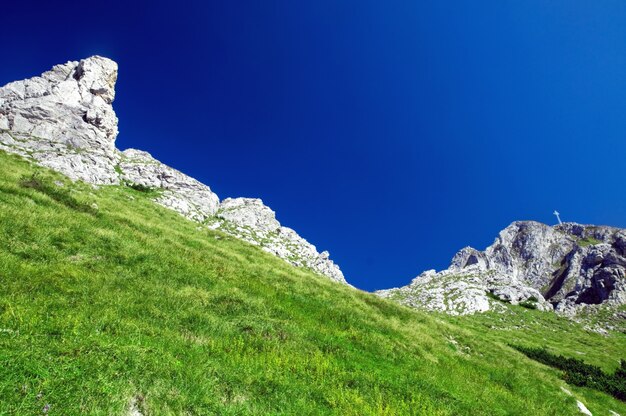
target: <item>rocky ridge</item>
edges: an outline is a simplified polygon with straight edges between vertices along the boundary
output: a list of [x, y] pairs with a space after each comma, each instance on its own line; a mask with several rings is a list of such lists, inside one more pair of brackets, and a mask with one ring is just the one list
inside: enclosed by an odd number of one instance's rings
[[253, 244], [260, 245], [265, 251], [287, 260], [295, 266], [309, 268], [338, 281], [344, 281], [343, 275], [339, 267], [329, 259], [329, 253], [325, 251], [318, 253], [316, 247], [309, 243], [290, 228], [282, 226], [275, 218], [275, 213], [259, 199], [243, 198], [226, 198], [220, 205], [215, 217], [208, 222], [209, 227], [221, 230], [238, 237]]
[[114, 144], [118, 133], [118, 120], [112, 106], [118, 72], [118, 65], [110, 59], [95, 56], [77, 62], [73, 61], [58, 65], [40, 76], [10, 83], [0, 88], [0, 150], [18, 154], [39, 164], [62, 173], [74, 180], [79, 180], [95, 185], [125, 185], [137, 188], [158, 190], [156, 202], [188, 218], [259, 246], [265, 250], [297, 266], [305, 267], [339, 282], [346, 283], [341, 270], [331, 261], [327, 252], [318, 253], [316, 248], [291, 229], [281, 226], [272, 210], [257, 199], [235, 198], [222, 201], [209, 187], [153, 158], [149, 153], [133, 149], [119, 151]]
[[551, 226], [531, 221], [521, 221], [513, 223], [500, 232], [493, 244], [482, 252], [470, 247], [463, 248], [454, 256], [448, 269], [437, 272], [433, 270], [424, 272], [404, 287], [378, 291], [379, 296], [395, 299], [410, 306], [460, 315], [502, 309], [505, 303], [522, 304], [533, 309], [548, 310], [571, 316], [582, 313], [595, 311], [602, 307], [618, 307], [626, 304], [626, 230], [604, 226], [583, 225], [572, 223]]

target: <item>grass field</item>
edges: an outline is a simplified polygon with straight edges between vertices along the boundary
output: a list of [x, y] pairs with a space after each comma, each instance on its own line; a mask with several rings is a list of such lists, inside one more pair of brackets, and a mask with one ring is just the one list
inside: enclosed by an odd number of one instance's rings
[[[612, 372], [626, 355], [626, 335], [617, 332], [603, 337], [557, 316], [514, 306], [504, 315], [488, 314], [471, 317], [452, 317], [415, 311], [294, 267], [248, 244], [190, 222], [150, 201], [151, 194], [126, 187], [105, 187], [96, 190], [36, 167], [18, 158], [0, 152], [0, 415], [124, 415], [138, 412], [150, 415], [577, 415], [576, 399], [583, 401], [594, 415], [626, 414], [626, 405], [601, 392], [565, 385], [558, 371], [533, 361], [507, 345], [511, 343], [547, 347], [552, 351], [586, 360]], [[572, 391], [574, 398], [563, 393], [561, 385]]]

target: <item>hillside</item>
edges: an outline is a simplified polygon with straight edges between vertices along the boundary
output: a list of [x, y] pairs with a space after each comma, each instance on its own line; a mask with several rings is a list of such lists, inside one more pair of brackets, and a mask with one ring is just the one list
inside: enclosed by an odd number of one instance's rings
[[[0, 354], [0, 414], [125, 415], [133, 416], [194, 414], [247, 415], [574, 415], [588, 408], [594, 415], [626, 415], [626, 405], [601, 390], [567, 385], [562, 372], [530, 359], [520, 351], [539, 351], [545, 362], [562, 353], [560, 360], [598, 374], [619, 374], [620, 359], [626, 358], [626, 333], [615, 330], [604, 331], [539, 309], [550, 309], [554, 299], [576, 305], [576, 300], [621, 301], [621, 249], [612, 231], [606, 241], [567, 238], [561, 249], [573, 248], [585, 260], [563, 263], [561, 285], [546, 299], [530, 280], [511, 281], [505, 257], [465, 250], [458, 256], [455, 274], [436, 274], [438, 283], [474, 278], [473, 270], [491, 276], [490, 267], [501, 264], [505, 282], [497, 289], [482, 287], [454, 286], [472, 305], [491, 294], [483, 314], [462, 317], [439, 313], [439, 301], [419, 301], [434, 312], [416, 311], [393, 301], [407, 301], [404, 289], [385, 292], [392, 300], [352, 288], [326, 250], [321, 252], [293, 230], [280, 224], [273, 211], [257, 198], [219, 198], [210, 187], [136, 149], [117, 149], [118, 120], [113, 107], [118, 64], [101, 56], [58, 65], [40, 76], [0, 87]], [[544, 257], [515, 258], [511, 265], [534, 271], [557, 267]], [[568, 286], [577, 271], [585, 271], [591, 285], [573, 294], [559, 289]], [[601, 291], [610, 276], [617, 276], [619, 290]], [[593, 262], [598, 252], [618, 263]], [[434, 289], [448, 301], [454, 290]], [[536, 295], [533, 308], [523, 305]], [[592, 319], [604, 319], [604, 308]]]
[[[259, 415], [273, 414], [402, 415], [477, 415], [578, 414], [577, 399], [595, 415], [626, 414], [626, 404], [594, 390], [566, 385], [557, 370], [536, 363], [507, 345], [547, 346], [552, 351], [576, 357], [613, 372], [626, 351], [626, 335], [619, 333], [599, 335], [555, 315], [512, 306], [509, 314], [456, 317], [415, 311], [293, 266], [248, 243], [202, 226], [152, 202], [155, 191], [117, 185], [95, 188], [41, 168], [14, 156], [0, 153], [0, 362], [0, 414], [122, 414], [143, 415], [186, 414]], [[565, 385], [574, 398], [560, 389]]]
[[312, 270], [331, 279], [345, 283], [344, 275], [326, 251], [318, 252], [317, 248], [291, 229], [282, 225], [276, 220], [274, 212], [259, 199], [249, 198], [227, 198], [221, 201], [210, 187], [155, 159], [147, 152], [134, 149], [119, 150], [116, 146], [118, 119], [112, 105], [116, 95], [115, 87], [118, 76], [118, 64], [108, 58], [94, 56], [78, 61], [72, 61], [58, 65], [38, 76], [25, 80], [12, 82], [0, 88], [0, 150], [17, 154], [59, 172], [73, 179], [96, 185], [115, 185], [122, 184], [145, 190], [159, 190], [153, 197], [155, 202], [203, 225], [207, 225], [254, 244], [294, 265]]

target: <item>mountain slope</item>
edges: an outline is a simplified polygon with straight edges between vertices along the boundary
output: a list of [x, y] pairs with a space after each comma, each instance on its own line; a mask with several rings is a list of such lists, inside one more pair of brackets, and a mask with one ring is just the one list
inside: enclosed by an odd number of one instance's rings
[[589, 362], [613, 371], [626, 350], [625, 334], [599, 336], [557, 316], [519, 308], [506, 315], [455, 318], [415, 311], [290, 265], [252, 245], [204, 227], [152, 202], [158, 191], [117, 186], [94, 189], [0, 151], [0, 403], [0, 414], [41, 414], [45, 407], [49, 414], [138, 414], [149, 415], [182, 414], [262, 415], [272, 414], [403, 415], [477, 415], [578, 414], [576, 400], [580, 400], [595, 414], [626, 413], [625, 405], [600, 392], [569, 386], [575, 397], [565, 394], [557, 371], [535, 363], [506, 345], [510, 342], [547, 347], [570, 356], [580, 353]]
[[[240, 198], [220, 200], [209, 187], [137, 150], [116, 149], [117, 119], [112, 108], [118, 65], [103, 57], [93, 57], [77, 62], [68, 62], [29, 80], [14, 82], [0, 88], [0, 150], [0, 195], [0, 414], [122, 414], [127, 415], [202, 414], [472, 415], [577, 414], [583, 402], [595, 414], [626, 413], [625, 405], [598, 391], [567, 386], [568, 394], [558, 372], [529, 360], [508, 344], [543, 348], [570, 357], [583, 356], [586, 362], [613, 373], [626, 351], [626, 335], [612, 331], [600, 335], [561, 317], [511, 305], [498, 314], [457, 317], [416, 311], [350, 287], [330, 257], [278, 222], [273, 211], [257, 199]], [[480, 267], [478, 256], [468, 252], [459, 267]]]
[[256, 245], [296, 266], [307, 268], [334, 280], [346, 283], [343, 274], [326, 251], [319, 253], [315, 247], [291, 229], [283, 226], [276, 220], [274, 212], [259, 199], [238, 198], [225, 200], [222, 204], [210, 187], [154, 159], [149, 153], [133, 149], [118, 150], [115, 145], [118, 132], [118, 120], [112, 105], [115, 95], [115, 84], [118, 77], [118, 66], [114, 61], [100, 56], [94, 56], [77, 62], [73, 61], [55, 66], [40, 76], [10, 83], [0, 88], [0, 149], [17, 154], [76, 179], [96, 185], [114, 185], [123, 184], [136, 188], [161, 190], [154, 198], [155, 202], [199, 223], [206, 224]]

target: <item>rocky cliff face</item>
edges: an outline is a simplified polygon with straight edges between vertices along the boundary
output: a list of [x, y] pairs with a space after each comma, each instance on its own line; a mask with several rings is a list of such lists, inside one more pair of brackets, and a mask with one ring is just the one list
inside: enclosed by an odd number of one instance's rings
[[408, 305], [455, 314], [467, 314], [503, 307], [503, 301], [515, 304], [522, 302], [542, 310], [555, 310], [560, 313], [571, 315], [596, 309], [601, 306], [618, 306], [626, 304], [626, 230], [603, 226], [593, 226], [570, 223], [552, 226], [530, 221], [522, 221], [513, 223], [502, 231], [491, 246], [483, 252], [467, 247], [459, 251], [454, 257], [449, 268], [440, 272], [430, 271], [424, 272], [405, 287], [376, 292], [381, 296], [394, 298]]
[[259, 200], [243, 199], [226, 199], [221, 204], [217, 195], [206, 185], [156, 160], [148, 153], [132, 149], [121, 151], [114, 145], [118, 132], [118, 121], [112, 106], [118, 72], [118, 64], [106, 58], [95, 56], [81, 61], [58, 65], [38, 77], [10, 83], [0, 89], [0, 150], [15, 153], [68, 176], [95, 185], [123, 185], [160, 190], [156, 202], [181, 214], [188, 218], [260, 246], [265, 250], [297, 266], [309, 268], [334, 280], [345, 283], [342, 271], [330, 260], [327, 252], [318, 253], [316, 248], [290, 229], [281, 226], [275, 218], [274, 212]]
[[61, 172], [72, 178], [96, 184], [117, 184], [119, 179], [115, 169], [119, 156], [114, 143], [118, 132], [116, 116], [111, 105], [115, 95], [114, 87], [117, 77], [117, 65], [112, 61], [98, 56], [86, 60], [58, 65], [38, 77], [10, 83], [0, 89], [0, 145], [2, 149], [31, 157], [41, 164]]

